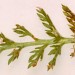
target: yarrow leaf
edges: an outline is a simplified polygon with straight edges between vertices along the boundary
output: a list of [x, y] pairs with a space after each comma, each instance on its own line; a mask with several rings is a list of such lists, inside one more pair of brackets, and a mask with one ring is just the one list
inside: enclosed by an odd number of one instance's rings
[[20, 54], [20, 52], [22, 49], [22, 48], [30, 46], [32, 46], [41, 45], [37, 47], [32, 51], [30, 53], [32, 54], [29, 59], [29, 63], [28, 68], [33, 67], [35, 67], [39, 61], [40, 60], [42, 60], [44, 55], [44, 51], [47, 46], [50, 45], [50, 47], [53, 49], [47, 54], [51, 56], [52, 54], [53, 58], [49, 61], [47, 68], [49, 69], [47, 70], [52, 69], [53, 69], [56, 63], [56, 62], [58, 55], [62, 54], [61, 53], [61, 49], [64, 44], [70, 43], [74, 43], [73, 47], [74, 51], [74, 52], [72, 52], [70, 56], [75, 57], [75, 15], [67, 6], [62, 5], [62, 8], [65, 15], [70, 25], [69, 26], [72, 31], [74, 34], [72, 38], [67, 38], [60, 35], [60, 34], [55, 27], [53, 23], [48, 15], [44, 10], [45, 9], [39, 8], [37, 8], [37, 14], [40, 19], [42, 22], [42, 23], [46, 28], [46, 32], [50, 37], [51, 35], [52, 39], [41, 39], [37, 38], [23, 26], [22, 26], [18, 24], [16, 24], [16, 28], [13, 29], [15, 33], [19, 34], [20, 37], [29, 36], [33, 38], [34, 40], [35, 41], [25, 42], [15, 42], [9, 39], [2, 33], [0, 35], [0, 53], [5, 50], [12, 49], [14, 50], [7, 56], [11, 56], [10, 57], [8, 61], [8, 65], [9, 64], [18, 58]]

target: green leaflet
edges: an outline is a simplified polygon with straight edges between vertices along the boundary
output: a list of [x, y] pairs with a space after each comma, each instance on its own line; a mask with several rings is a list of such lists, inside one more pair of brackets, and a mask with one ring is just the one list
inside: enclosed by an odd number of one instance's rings
[[13, 31], [20, 35], [20, 37], [29, 36], [33, 38], [35, 40], [39, 40], [35, 37], [34, 36], [34, 35], [29, 32], [26, 28], [23, 27], [25, 26], [21, 26], [18, 24], [16, 24], [16, 28], [12, 29], [15, 30]]
[[44, 45], [39, 47], [34, 48], [36, 49], [32, 51], [29, 53], [33, 53], [33, 54], [29, 59], [29, 63], [28, 68], [32, 67], [31, 66], [35, 67], [36, 66], [39, 59], [43, 60], [41, 59], [43, 59], [44, 49], [49, 45], [47, 44]]
[[59, 36], [60, 38], [60, 35], [54, 26], [54, 25], [48, 15], [49, 14], [45, 14], [47, 13], [41, 8], [38, 8], [37, 10], [37, 14], [40, 19], [41, 20], [43, 25], [47, 28], [49, 29], [47, 30], [46, 31], [46, 32], [49, 36], [54, 37], [58, 37]]
[[18, 24], [16, 24], [16, 28], [14, 28], [14, 32], [17, 32], [15, 33], [20, 34], [20, 37], [28, 36], [32, 36], [32, 34], [26, 29], [22, 26], [21, 26]]
[[2, 32], [0, 35], [0, 38], [2, 41], [0, 45], [0, 53], [4, 51], [5, 49], [6, 51], [6, 48], [10, 46], [15, 43], [15, 42], [5, 37], [5, 36]]
[[61, 47], [57, 46], [58, 47], [53, 47], [55, 48], [51, 50], [48, 55], [56, 54], [56, 53], [58, 49], [58, 54], [61, 54]]
[[20, 51], [22, 48], [18, 48], [17, 50], [16, 48], [7, 56], [11, 56], [9, 60], [8, 61], [8, 65], [16, 59], [18, 59]]
[[60, 45], [52, 45], [51, 47], [53, 48], [49, 53], [48, 55], [56, 54], [57, 50], [59, 55], [60, 53], [61, 55], [61, 50], [62, 44], [58, 44]]
[[4, 44], [11, 44], [15, 42], [5, 37], [3, 33], [1, 33], [0, 36], [1, 39], [2, 37]]
[[61, 48], [63, 44], [58, 44], [60, 45], [52, 45], [51, 47], [53, 48], [49, 53], [48, 55], [54, 55], [53, 59], [48, 63], [48, 70], [51, 69], [53, 69], [54, 65], [55, 67], [57, 56], [61, 54]]

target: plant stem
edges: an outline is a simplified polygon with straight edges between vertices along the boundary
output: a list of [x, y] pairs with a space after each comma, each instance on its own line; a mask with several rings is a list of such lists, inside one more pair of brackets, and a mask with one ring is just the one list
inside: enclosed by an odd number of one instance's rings
[[[49, 44], [54, 44], [54, 39], [50, 39], [46, 40], [43, 39], [43, 40], [40, 39], [36, 41], [26, 42], [20, 43], [16, 43], [16, 42], [12, 44], [9, 46], [8, 44], [3, 46], [3, 47], [0, 48], [0, 50], [3, 50], [15, 48], [19, 47], [24, 48], [25, 47], [38, 45], [48, 44], [51, 45]], [[71, 43], [75, 43], [75, 39], [73, 38], [63, 38], [58, 42], [61, 43], [65, 43], [63, 44]]]

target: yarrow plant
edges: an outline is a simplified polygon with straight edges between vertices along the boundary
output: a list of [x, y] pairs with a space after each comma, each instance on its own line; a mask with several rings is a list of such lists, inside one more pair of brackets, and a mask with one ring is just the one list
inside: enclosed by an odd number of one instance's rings
[[61, 56], [61, 49], [64, 44], [72, 43], [74, 44], [73, 46], [74, 52], [72, 52], [70, 56], [74, 57], [75, 55], [75, 14], [67, 7], [68, 6], [62, 5], [63, 13], [65, 14], [67, 21], [68, 19], [69, 24], [70, 25], [68, 25], [73, 33], [74, 33], [73, 38], [68, 38], [61, 36], [61, 35], [57, 30], [50, 18], [48, 14], [43, 10], [45, 9], [39, 8], [36, 9], [37, 13], [38, 16], [42, 23], [46, 28], [45, 32], [51, 37], [53, 38], [51, 39], [40, 39], [36, 37], [23, 26], [22, 26], [18, 24], [16, 24], [16, 27], [12, 30], [20, 36], [18, 37], [22, 37], [29, 36], [34, 39], [34, 41], [26, 42], [16, 42], [7, 38], [2, 32], [0, 35], [0, 53], [4, 51], [9, 49], [13, 49], [14, 50], [10, 53], [9, 54], [8, 56], [10, 56], [10, 60], [9, 58], [8, 63], [9, 64], [19, 57], [21, 50], [26, 47], [31, 46], [37, 46], [35, 45], [39, 46], [37, 47], [29, 53], [33, 54], [30, 56], [28, 63], [29, 62], [28, 68], [33, 67], [34, 67], [38, 64], [39, 60], [42, 60], [44, 55], [45, 48], [48, 46], [49, 46], [53, 49], [51, 50], [50, 50], [48, 54], [49, 56], [53, 55], [54, 56], [48, 64], [47, 67], [48, 71], [49, 69], [53, 69], [56, 63], [57, 58], [60, 54]]

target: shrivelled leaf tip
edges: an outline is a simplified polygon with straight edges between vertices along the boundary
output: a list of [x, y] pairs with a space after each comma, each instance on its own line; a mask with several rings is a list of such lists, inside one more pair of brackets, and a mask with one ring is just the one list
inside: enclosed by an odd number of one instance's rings
[[70, 12], [69, 8], [66, 6], [62, 4], [62, 9], [67, 12]]
[[74, 52], [70, 54], [71, 57], [75, 57], [75, 52]]
[[47, 68], [48, 72], [51, 68], [52, 70], [54, 65], [52, 64], [48, 64]]

